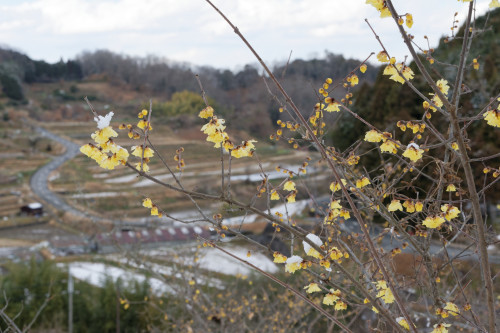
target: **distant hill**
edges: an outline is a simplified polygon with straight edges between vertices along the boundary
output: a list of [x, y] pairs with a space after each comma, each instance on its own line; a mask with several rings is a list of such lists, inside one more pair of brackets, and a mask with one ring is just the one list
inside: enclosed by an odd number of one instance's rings
[[[254, 133], [261, 137], [267, 137], [273, 129], [279, 116], [278, 110], [279, 106], [273, 99], [264, 83], [261, 69], [250, 64], [237, 72], [205, 66], [200, 68], [194, 65], [174, 63], [162, 58], [151, 56], [141, 58], [118, 54], [105, 50], [82, 53], [73, 60], [62, 61], [52, 64], [42, 61], [36, 61], [17, 51], [6, 49], [0, 49], [0, 82], [4, 96], [15, 102], [25, 101], [25, 88], [32, 84], [56, 83], [60, 81], [80, 81], [91, 80], [98, 77], [119, 89], [123, 86], [146, 95], [153, 96], [159, 106], [168, 101], [175, 95], [178, 104], [179, 96], [194, 99], [183, 101], [182, 105], [198, 105], [199, 101], [190, 94], [178, 94], [186, 91], [199, 94], [199, 87], [194, 74], [199, 74], [206, 92], [234, 128]], [[289, 63], [277, 66], [273, 69], [297, 104], [303, 109], [305, 114], [309, 114], [317, 101], [316, 92], [328, 76], [339, 80], [359, 65], [360, 61], [326, 52], [323, 58], [308, 60], [294, 60]], [[374, 82], [377, 71], [370, 67], [364, 78], [368, 82]], [[56, 91], [55, 96], [65, 102], [74, 98], [66, 93], [62, 94]], [[184, 116], [165, 111], [164, 116]], [[167, 105], [160, 110], [171, 110], [172, 105]]]

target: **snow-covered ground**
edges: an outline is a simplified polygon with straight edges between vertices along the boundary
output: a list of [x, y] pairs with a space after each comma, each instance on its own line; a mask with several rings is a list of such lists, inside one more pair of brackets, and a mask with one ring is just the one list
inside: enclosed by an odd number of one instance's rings
[[[201, 268], [229, 275], [238, 275], [236, 274], [248, 275], [253, 272], [257, 272], [253, 268], [218, 250], [213, 248], [205, 248], [201, 253], [198, 263]], [[278, 267], [273, 262], [270, 258], [260, 253], [253, 253], [249, 258], [247, 255], [248, 250], [242, 247], [231, 247], [228, 251], [240, 258], [254, 265], [260, 269], [269, 273], [275, 273], [278, 271]]]
[[118, 195], [120, 193], [116, 192], [98, 192], [96, 193], [81, 193], [72, 195], [72, 198], [82, 199], [95, 198], [110, 197], [114, 197]]
[[[146, 280], [146, 276], [143, 274], [101, 263], [83, 262], [74, 262], [69, 264], [70, 272], [73, 277], [87, 282], [95, 286], [101, 287], [104, 286], [106, 279], [110, 278], [115, 282], [120, 279], [125, 282], [137, 281], [141, 283]], [[160, 293], [173, 293], [173, 290], [166, 284], [162, 281], [156, 278], [149, 278], [150, 285], [153, 291]]]
[[[123, 268], [102, 263], [84, 262], [74, 262], [69, 264], [69, 269], [72, 276], [79, 280], [85, 281], [95, 286], [103, 287], [108, 278], [115, 282], [119, 279], [126, 284], [135, 281], [141, 283], [148, 279], [150, 286], [155, 293], [163, 293], [174, 294], [175, 290], [167, 283], [155, 277], [148, 277], [144, 274], [135, 270], [150, 271], [154, 274], [168, 275], [182, 280], [183, 276], [171, 265], [163, 265], [148, 261], [147, 257], [156, 258], [167, 256], [172, 260], [181, 264], [192, 262], [195, 255], [191, 249], [187, 249], [183, 254], [181, 248], [161, 248], [141, 251], [141, 262], [136, 262], [120, 256], [114, 255], [107, 257], [119, 264], [123, 264]], [[238, 260], [216, 249], [207, 247], [199, 249], [197, 266], [202, 269], [228, 275], [249, 275], [253, 272], [257, 273], [253, 268]], [[275, 273], [280, 269], [268, 256], [257, 252], [252, 252], [251, 256], [247, 257], [247, 249], [240, 246], [227, 246], [226, 249], [234, 255], [268, 273]], [[219, 279], [207, 278], [202, 274], [196, 274], [195, 282], [223, 289], [224, 285]], [[58, 265], [66, 268], [65, 264]]]

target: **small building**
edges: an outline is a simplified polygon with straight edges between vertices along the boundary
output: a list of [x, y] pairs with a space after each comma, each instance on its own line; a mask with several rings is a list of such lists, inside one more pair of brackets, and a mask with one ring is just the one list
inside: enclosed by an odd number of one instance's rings
[[22, 215], [26, 215], [39, 217], [43, 215], [43, 206], [42, 204], [37, 202], [33, 202], [20, 208], [20, 211]]

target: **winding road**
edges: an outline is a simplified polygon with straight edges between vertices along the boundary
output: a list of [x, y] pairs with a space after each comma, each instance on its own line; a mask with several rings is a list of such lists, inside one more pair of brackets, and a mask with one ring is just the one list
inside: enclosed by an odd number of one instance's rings
[[102, 218], [85, 213], [75, 208], [67, 203], [60, 197], [53, 192], [48, 187], [48, 179], [51, 172], [56, 170], [66, 162], [78, 155], [80, 146], [53, 133], [41, 127], [35, 127], [35, 130], [44, 137], [48, 138], [64, 146], [65, 148], [65, 153], [54, 158], [48, 163], [37, 170], [32, 176], [30, 180], [30, 185], [34, 193], [49, 204], [60, 210], [67, 211], [79, 217], [89, 217], [93, 219], [102, 219]]

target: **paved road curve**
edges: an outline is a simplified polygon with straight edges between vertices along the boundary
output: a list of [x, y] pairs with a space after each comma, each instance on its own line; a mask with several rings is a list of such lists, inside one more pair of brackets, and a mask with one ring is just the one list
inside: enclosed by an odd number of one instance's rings
[[[79, 145], [58, 136], [41, 127], [36, 127], [35, 130], [43, 136], [46, 137], [63, 145], [66, 150], [64, 154], [56, 157], [47, 164], [38, 169], [32, 176], [30, 182], [30, 186], [35, 194], [42, 199], [59, 210], [68, 211], [77, 216], [84, 217], [90, 217], [88, 214], [76, 209], [67, 203], [60, 197], [48, 189], [48, 178], [51, 172], [58, 168], [67, 161], [73, 158], [79, 154]], [[96, 218], [93, 215], [92, 218]]]

